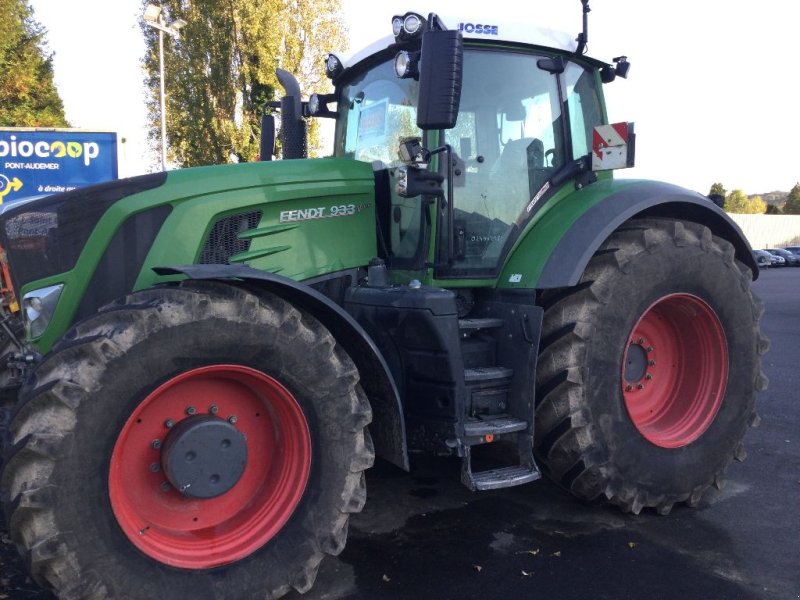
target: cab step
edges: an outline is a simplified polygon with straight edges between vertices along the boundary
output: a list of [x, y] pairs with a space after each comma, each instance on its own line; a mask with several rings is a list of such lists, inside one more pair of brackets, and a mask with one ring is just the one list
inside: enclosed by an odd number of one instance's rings
[[484, 366], [480, 367], [475, 367], [464, 369], [464, 377], [467, 384], [481, 383], [488, 384], [492, 384], [501, 382], [505, 380], [510, 380], [513, 375], [513, 370], [508, 368], [493, 366]]
[[473, 419], [468, 420], [465, 424], [465, 436], [468, 440], [472, 438], [484, 438], [488, 435], [494, 436], [498, 436], [527, 430], [528, 424], [526, 421], [512, 417], [508, 415], [493, 415], [491, 416], [483, 415]]
[[[525, 484], [539, 479], [541, 475], [533, 459], [531, 426], [527, 421], [504, 414], [497, 415], [483, 415], [468, 420], [464, 427], [464, 437], [461, 443], [462, 469], [462, 482], [470, 489], [474, 491], [496, 489]], [[518, 452], [518, 464], [503, 465], [480, 471], [473, 471], [471, 448], [476, 445], [489, 444], [500, 438], [508, 439], [511, 435], [515, 438]]]
[[525, 484], [538, 480], [541, 476], [538, 470], [535, 466], [526, 467], [521, 465], [504, 467], [475, 473], [471, 474], [471, 489], [476, 491], [480, 491], [510, 487]]
[[[532, 482], [541, 478], [541, 474], [533, 459], [532, 448], [524, 449], [524, 443], [520, 439], [519, 448], [520, 459], [519, 464], [506, 465], [480, 471], [472, 471], [472, 459], [471, 446], [467, 445], [462, 448], [463, 453], [462, 464], [462, 483], [472, 491], [479, 491], [511, 487]], [[522, 438], [528, 439], [527, 435], [522, 432]]]

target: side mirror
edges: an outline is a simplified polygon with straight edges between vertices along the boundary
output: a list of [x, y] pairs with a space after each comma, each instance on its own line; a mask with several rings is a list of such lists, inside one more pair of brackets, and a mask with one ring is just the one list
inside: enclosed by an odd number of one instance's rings
[[463, 40], [460, 30], [430, 30], [423, 33], [419, 64], [419, 103], [417, 115], [417, 126], [423, 130], [451, 129], [456, 125], [459, 109], [462, 84], [463, 62]]

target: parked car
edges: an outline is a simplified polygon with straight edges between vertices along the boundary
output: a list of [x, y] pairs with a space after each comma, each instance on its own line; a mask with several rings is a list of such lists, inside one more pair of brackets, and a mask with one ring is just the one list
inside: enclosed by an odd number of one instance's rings
[[784, 249], [798, 256], [800, 256], [800, 246], [788, 246], [784, 248]]
[[774, 255], [782, 257], [785, 261], [785, 266], [789, 266], [800, 267], [800, 257], [787, 250], [780, 248], [768, 248], [767, 251]]
[[773, 255], [763, 250], [753, 250], [753, 256], [757, 264], [760, 269], [768, 268], [772, 265], [772, 261]]
[[780, 255], [771, 253], [766, 249], [761, 251], [763, 251], [768, 253], [770, 257], [772, 267], [781, 267], [786, 266], [786, 262], [784, 258]]

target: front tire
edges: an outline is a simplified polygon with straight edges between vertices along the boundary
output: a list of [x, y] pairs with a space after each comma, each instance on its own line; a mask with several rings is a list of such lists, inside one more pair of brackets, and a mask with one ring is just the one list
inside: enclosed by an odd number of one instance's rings
[[97, 315], [73, 327], [37, 368], [25, 390], [12, 426], [15, 445], [0, 480], [11, 536], [29, 559], [34, 578], [63, 598], [122, 598], [135, 600], [161, 597], [209, 599], [277, 598], [292, 589], [309, 590], [323, 555], [340, 553], [345, 543], [349, 514], [362, 510], [365, 500], [364, 472], [375, 456], [366, 427], [372, 416], [354, 365], [320, 323], [274, 295], [260, 297], [230, 285], [200, 281], [136, 293], [102, 309]]
[[759, 359], [769, 346], [757, 327], [764, 306], [750, 293], [750, 270], [735, 259], [733, 247], [701, 225], [668, 219], [635, 220], [613, 234], [594, 255], [577, 287], [542, 294], [545, 314], [537, 378], [535, 453], [549, 477], [585, 501], [603, 498], [631, 513], [649, 506], [666, 515], [677, 501], [695, 505], [710, 485], [722, 486], [722, 473], [733, 459], [744, 459], [742, 439], [749, 425], [757, 421], [754, 405], [756, 392], [767, 387]]

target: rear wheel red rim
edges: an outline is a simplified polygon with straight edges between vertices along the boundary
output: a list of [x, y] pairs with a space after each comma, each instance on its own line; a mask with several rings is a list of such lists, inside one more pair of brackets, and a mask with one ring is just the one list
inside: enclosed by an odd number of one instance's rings
[[627, 411], [635, 427], [652, 444], [666, 448], [676, 448], [686, 446], [698, 439], [710, 426], [722, 405], [728, 378], [728, 348], [724, 330], [714, 310], [700, 298], [690, 294], [670, 294], [653, 303], [643, 314], [630, 333], [622, 367], [622, 393]]
[[[137, 548], [152, 559], [172, 566], [189, 569], [206, 569], [232, 563], [253, 553], [275, 536], [286, 523], [299, 503], [308, 480], [311, 463], [311, 440], [308, 425], [301, 407], [291, 393], [275, 379], [257, 370], [245, 366], [222, 364], [192, 369], [168, 380], [147, 396], [135, 409], [122, 428], [112, 452], [109, 474], [109, 497], [114, 514], [124, 533]], [[213, 415], [232, 424], [246, 438], [247, 460], [243, 472], [231, 489], [219, 496], [207, 499], [186, 497], [170, 485], [160, 461], [164, 440], [174, 426], [183, 420], [202, 414]]]

